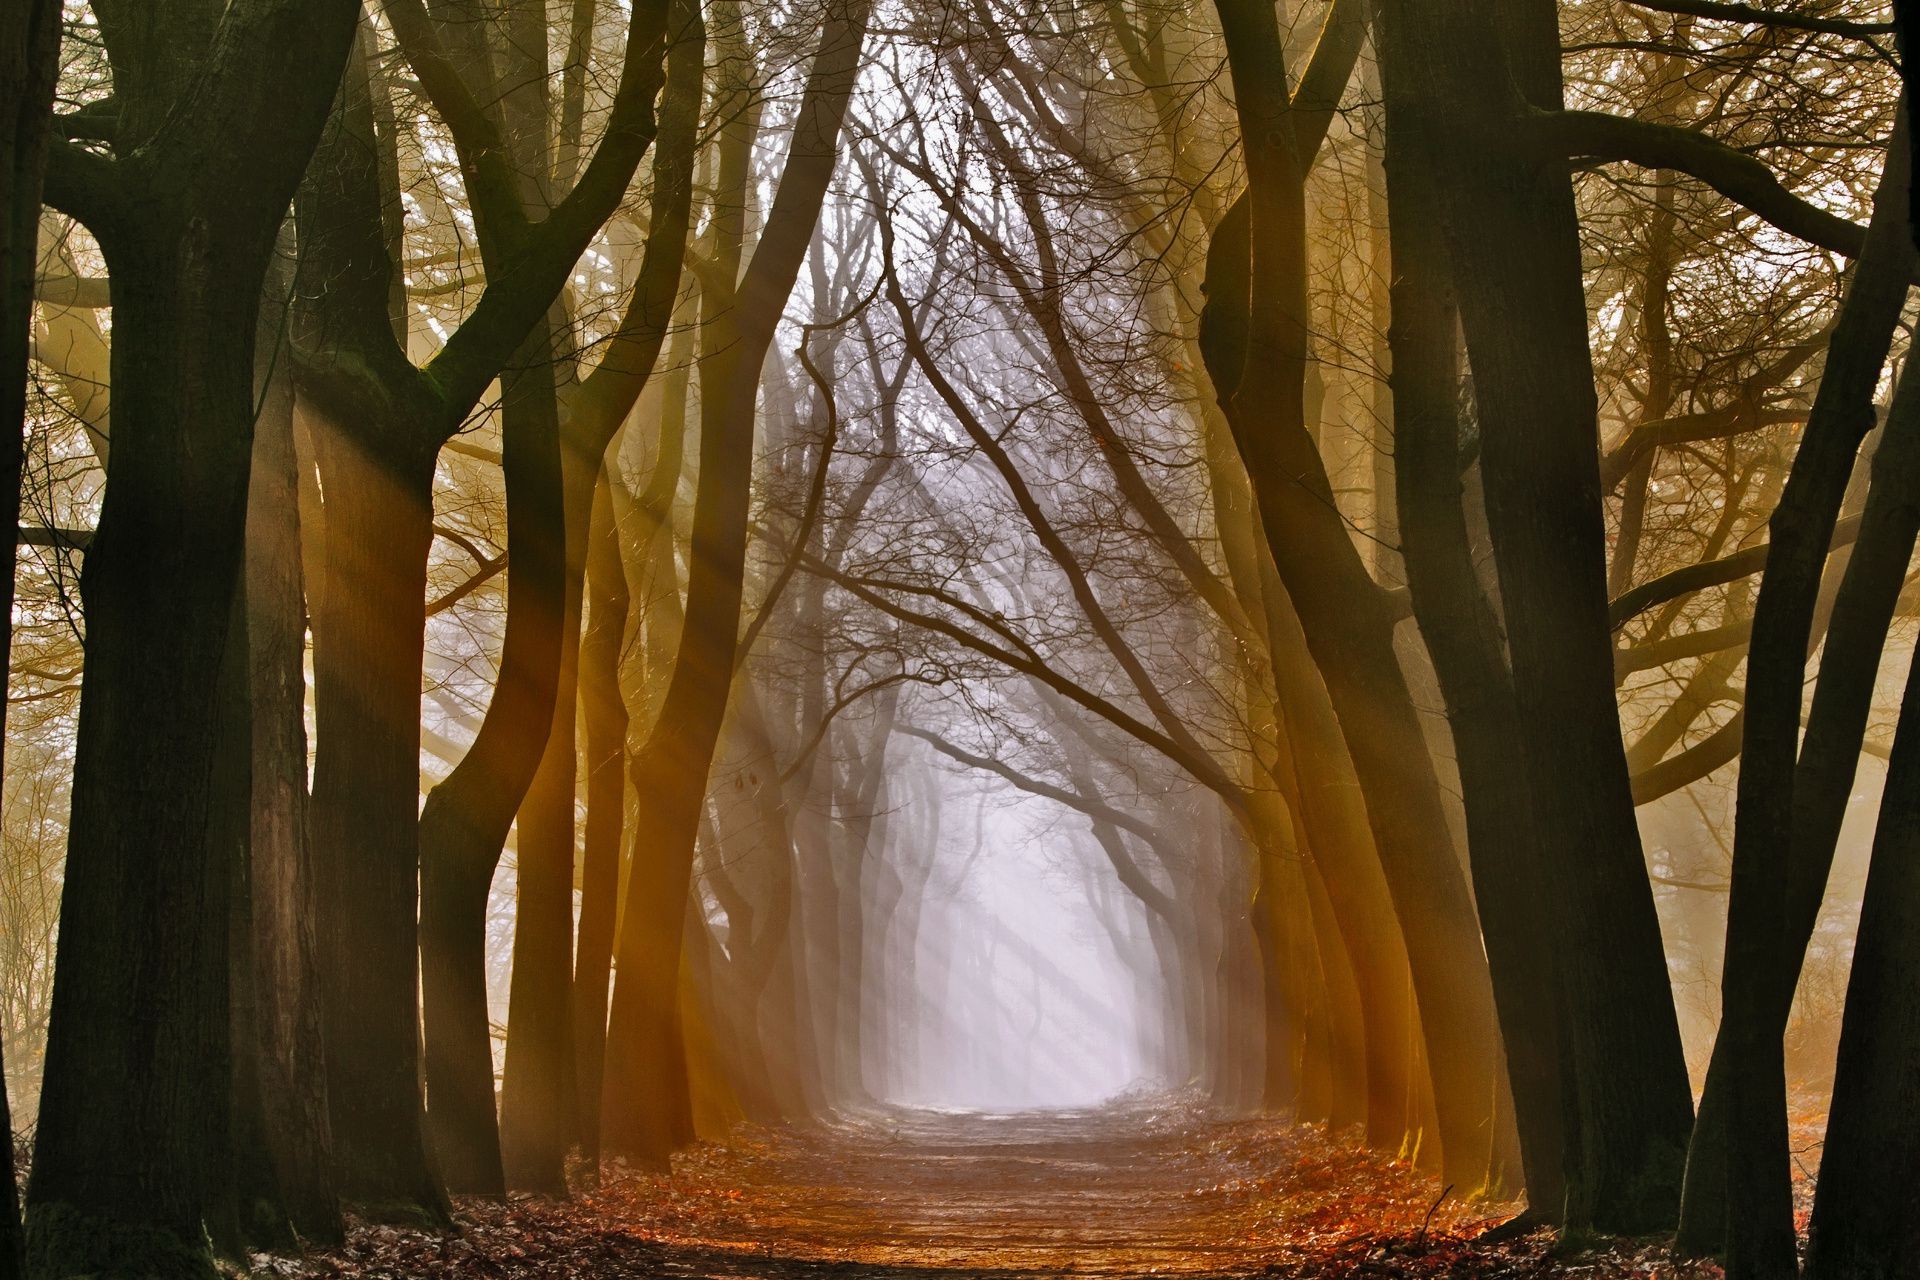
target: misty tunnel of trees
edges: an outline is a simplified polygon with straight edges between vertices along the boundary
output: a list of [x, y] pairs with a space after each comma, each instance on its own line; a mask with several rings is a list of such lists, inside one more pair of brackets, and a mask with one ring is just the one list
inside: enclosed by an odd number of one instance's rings
[[[185, 1276], [341, 1241], [357, 1221], [450, 1230], [468, 1197], [565, 1196], [741, 1132], [886, 1113], [1094, 1113], [1129, 1099], [1314, 1126], [1566, 1240], [1655, 1235], [1742, 1278], [1920, 1275], [1920, 687], [1907, 679], [1920, 610], [1920, 384], [1908, 380], [1919, 271], [1896, 13], [1871, 0], [566, 0], [8, 0], [0, 13], [1, 524], [11, 532], [0, 868], [0, 1041], [24, 1181], [0, 1214], [0, 1276]], [[1790, 1129], [1809, 1108], [1825, 1126], [1816, 1170]]]

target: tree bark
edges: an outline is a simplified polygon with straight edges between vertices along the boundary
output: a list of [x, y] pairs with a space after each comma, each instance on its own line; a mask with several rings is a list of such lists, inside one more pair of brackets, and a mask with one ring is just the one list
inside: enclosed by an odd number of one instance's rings
[[113, 279], [115, 434], [100, 522], [89, 547], [82, 585], [88, 631], [46, 1077], [29, 1195], [30, 1254], [36, 1269], [59, 1275], [129, 1269], [207, 1272], [206, 1230], [225, 1186], [231, 1053], [228, 1002], [230, 868], [216, 828], [214, 763], [222, 728], [221, 678], [242, 557], [252, 438], [255, 328], [261, 288], [278, 225], [320, 128], [352, 32], [353, 6], [258, 0], [229, 7], [216, 26], [187, 18], [157, 34], [135, 13], [107, 4], [96, 9], [113, 61], [119, 118], [113, 159], [61, 145], [49, 166], [48, 198], [84, 219], [101, 243]]
[[1533, 1220], [1559, 1221], [1565, 1195], [1562, 1060], [1554, 982], [1555, 942], [1541, 909], [1545, 891], [1536, 872], [1545, 835], [1535, 823], [1522, 760], [1516, 768], [1511, 746], [1523, 737], [1500, 625], [1477, 573], [1462, 503], [1457, 322], [1429, 174], [1418, 155], [1404, 154], [1396, 98], [1387, 98], [1386, 163], [1393, 268], [1388, 339], [1392, 363], [1395, 481], [1402, 554], [1416, 619], [1442, 688], [1462, 782], [1471, 869], [1513, 1095], [1525, 1186]]
[[1520, 724], [1527, 727], [1527, 778], [1535, 813], [1555, 817], [1541, 866], [1559, 937], [1559, 994], [1574, 1070], [1578, 1132], [1568, 1131], [1566, 1223], [1604, 1230], [1647, 1231], [1672, 1223], [1692, 1107], [1661, 938], [1640, 846], [1613, 691], [1593, 383], [1574, 204], [1565, 165], [1525, 144], [1519, 121], [1561, 107], [1556, 11], [1540, 0], [1480, 0], [1446, 14], [1392, 0], [1380, 9], [1383, 84], [1410, 153], [1423, 155], [1436, 178], [1481, 419], [1482, 475]]
[[[0, 536], [5, 555], [0, 556], [0, 671], [10, 671], [31, 332], [43, 179], [53, 95], [59, 69], [58, 56], [62, 9], [54, 0], [29, 0], [0, 14]], [[26, 1272], [17, 1183], [9, 1177], [0, 1189], [0, 1280], [17, 1280]], [[0, 1087], [0, 1150], [11, 1152], [14, 1137], [4, 1083]], [[6, 700], [0, 696], [0, 765], [5, 764]]]

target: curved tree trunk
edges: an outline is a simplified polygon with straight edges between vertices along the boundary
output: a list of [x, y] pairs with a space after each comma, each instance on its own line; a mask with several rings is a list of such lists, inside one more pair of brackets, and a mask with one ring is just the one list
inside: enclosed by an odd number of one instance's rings
[[641, 805], [620, 944], [602, 1099], [603, 1149], [661, 1166], [676, 1144], [675, 1098], [684, 1094], [686, 1069], [677, 1013], [682, 928], [700, 807], [732, 680], [738, 643], [760, 368], [807, 248], [837, 157], [838, 141], [866, 33], [867, 0], [843, 0], [825, 24], [782, 179], [758, 247], [732, 304], [709, 324], [713, 352], [702, 366], [702, 432], [684, 631], [658, 723], [632, 762]]
[[[541, 322], [528, 334], [503, 382], [503, 470], [506, 480], [510, 602], [498, 680], [479, 733], [458, 767], [430, 793], [420, 814], [422, 987], [429, 1127], [446, 1182], [451, 1190], [497, 1195], [504, 1192], [485, 977], [486, 903], [503, 844], [549, 740], [561, 654], [566, 591], [564, 516], [551, 326]], [[564, 901], [554, 901], [552, 866], [530, 868], [548, 890], [545, 904], [536, 892], [534, 920], [543, 909], [571, 914], [571, 839], [567, 840]]]
[[[55, 82], [58, 77], [61, 6], [51, 0], [34, 0], [12, 6], [0, 20], [0, 425], [0, 535], [5, 551], [0, 560], [0, 670], [10, 670], [31, 332], [43, 174]], [[26, 1271], [17, 1184], [10, 1179], [0, 1190], [0, 1280], [18, 1280]], [[0, 1073], [0, 1148], [11, 1152], [14, 1137], [4, 1075]], [[0, 697], [0, 763], [4, 762], [6, 705]]]

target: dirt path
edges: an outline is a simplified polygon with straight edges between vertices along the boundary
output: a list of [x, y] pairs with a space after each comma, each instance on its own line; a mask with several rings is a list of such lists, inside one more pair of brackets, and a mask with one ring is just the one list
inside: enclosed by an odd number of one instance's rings
[[461, 1204], [461, 1231], [452, 1237], [394, 1228], [360, 1227], [343, 1250], [272, 1267], [277, 1274], [298, 1276], [685, 1277], [965, 1276], [1229, 1276], [1324, 1273], [1330, 1259], [1346, 1258], [1367, 1274], [1392, 1274], [1378, 1260], [1450, 1249], [1512, 1207], [1445, 1198], [1435, 1181], [1398, 1163], [1367, 1155], [1317, 1129], [1271, 1120], [1225, 1119], [1183, 1105], [1142, 1103], [1094, 1113], [985, 1115], [875, 1110], [823, 1127], [741, 1130], [724, 1146], [701, 1146], [677, 1158], [672, 1175], [613, 1174], [598, 1191], [564, 1204], [526, 1199]]
[[1402, 1166], [1367, 1158], [1313, 1130], [1277, 1122], [1211, 1119], [1189, 1109], [1141, 1105], [1105, 1112], [1002, 1116], [882, 1111], [846, 1119], [831, 1129], [745, 1133], [733, 1144], [689, 1152], [668, 1184], [622, 1186], [615, 1193], [626, 1213], [668, 1242], [729, 1252], [769, 1249], [786, 1257], [898, 1267], [1104, 1275], [1213, 1275], [1254, 1273], [1319, 1251], [1360, 1229], [1376, 1232], [1444, 1232], [1502, 1215], [1503, 1207], [1440, 1201], [1440, 1186]]

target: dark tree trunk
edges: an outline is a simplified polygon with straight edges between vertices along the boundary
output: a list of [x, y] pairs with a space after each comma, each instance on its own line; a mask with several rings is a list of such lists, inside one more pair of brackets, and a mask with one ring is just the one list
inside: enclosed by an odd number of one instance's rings
[[1820, 1163], [1806, 1259], [1808, 1280], [1882, 1280], [1913, 1276], [1920, 1267], [1920, 1189], [1914, 1153], [1920, 1152], [1920, 667], [1909, 674], [1888, 770], [1852, 962], [1823, 1156]]
[[[1689, 1163], [1681, 1241], [1697, 1251], [1716, 1246], [1723, 1223], [1730, 1267], [1743, 1276], [1787, 1276], [1796, 1264], [1782, 1038], [1846, 804], [1891, 602], [1880, 613], [1890, 561], [1903, 578], [1907, 553], [1897, 548], [1904, 516], [1896, 485], [1875, 484], [1875, 540], [1857, 569], [1849, 562], [1843, 634], [1830, 639], [1804, 748], [1801, 739], [1805, 667], [1833, 533], [1862, 442], [1874, 426], [1873, 400], [1907, 290], [1915, 253], [1909, 241], [1903, 122], [1887, 160], [1866, 241], [1835, 324], [1818, 390], [1784, 489], [1769, 522], [1769, 550], [1749, 641], [1732, 882], [1722, 983], [1724, 1015], [1710, 1064], [1701, 1125]], [[1904, 422], [1887, 467], [1892, 482], [1910, 448]]]
[[400, 351], [405, 319], [394, 298], [398, 192], [392, 139], [369, 73], [371, 34], [364, 30], [340, 88], [337, 111], [313, 158], [296, 203], [301, 257], [291, 355], [303, 413], [319, 484], [306, 506], [316, 734], [310, 816], [314, 866], [314, 929], [336, 1179], [341, 1196], [375, 1219], [444, 1222], [449, 1209], [426, 1143], [419, 1087], [418, 826], [421, 734], [420, 673], [439, 400], [421, 390], [417, 372]]
[[[228, 1001], [230, 868], [213, 809], [229, 620], [240, 577], [252, 439], [255, 327], [260, 293], [275, 235], [318, 130], [351, 34], [353, 6], [258, 2], [227, 11], [218, 41], [188, 20], [151, 43], [144, 25], [103, 9], [121, 111], [116, 160], [64, 150], [48, 194], [83, 218], [101, 242], [114, 284], [114, 437], [102, 510], [82, 578], [88, 632], [46, 1075], [29, 1196], [31, 1251], [36, 1268], [55, 1274], [207, 1268], [205, 1237], [225, 1190], [231, 1055]], [[217, 188], [203, 181], [208, 171], [230, 174]]]
[[1578, 1134], [1571, 1132], [1566, 1222], [1605, 1230], [1650, 1231], [1672, 1223], [1691, 1117], [1691, 1102], [1657, 917], [1642, 857], [1614, 699], [1593, 387], [1575, 212], [1566, 165], [1525, 142], [1524, 117], [1560, 107], [1559, 47], [1554, 8], [1540, 0], [1488, 0], [1446, 12], [1395, 1], [1379, 11], [1383, 81], [1405, 144], [1436, 176], [1481, 418], [1482, 472], [1520, 724], [1530, 727], [1525, 745], [1534, 813], [1555, 817], [1541, 866], [1558, 938], [1558, 983], [1577, 1093]]
[[[0, 673], [10, 669], [30, 340], [43, 174], [54, 85], [58, 75], [61, 6], [52, 0], [28, 0], [0, 14], [0, 540]], [[8, 1175], [0, 1189], [0, 1280], [19, 1280], [26, 1268], [16, 1182]], [[0, 1070], [0, 1151], [11, 1153], [13, 1141], [9, 1104]], [[0, 764], [4, 764], [6, 701], [0, 696]]]
[[64, 1275], [121, 1266], [135, 1235], [150, 1231], [149, 1247], [182, 1266], [198, 1255], [208, 1200], [226, 1156], [228, 867], [209, 845], [212, 761], [221, 732], [219, 675], [240, 564], [251, 423], [253, 313], [265, 253], [252, 265], [206, 225], [190, 233], [183, 216], [113, 240], [115, 436], [106, 497], [82, 575], [88, 635], [58, 956], [34, 1179], [30, 1192], [37, 1265]]
[[420, 1094], [418, 905], [418, 845], [421, 655], [424, 639], [427, 558], [432, 538], [432, 458], [400, 454], [390, 443], [407, 437], [388, 423], [336, 425], [316, 420], [316, 448], [325, 496], [323, 531], [327, 579], [313, 621], [316, 738], [312, 802], [319, 954], [330, 1110], [337, 1172], [342, 1196], [376, 1219], [445, 1221], [447, 1206], [426, 1143]]
[[1559, 1221], [1565, 1195], [1562, 1072], [1554, 982], [1555, 942], [1540, 905], [1546, 900], [1536, 872], [1544, 834], [1536, 828], [1524, 771], [1511, 750], [1522, 735], [1500, 626], [1476, 571], [1463, 503], [1456, 320], [1431, 185], [1419, 155], [1404, 155], [1396, 125], [1399, 103], [1390, 95], [1386, 135], [1392, 258], [1390, 349], [1395, 430], [1395, 485], [1404, 565], [1417, 619], [1445, 698], [1462, 782], [1471, 867], [1514, 1100], [1522, 1166], [1533, 1220]]

